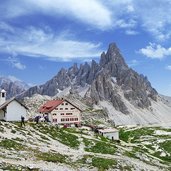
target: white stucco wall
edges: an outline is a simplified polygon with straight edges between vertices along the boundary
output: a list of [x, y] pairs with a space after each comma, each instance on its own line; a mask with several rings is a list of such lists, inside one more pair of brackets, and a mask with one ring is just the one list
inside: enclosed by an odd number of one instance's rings
[[8, 104], [7, 109], [6, 117], [6, 121], [19, 121], [21, 120], [21, 116], [24, 116], [26, 120], [27, 112], [27, 110], [19, 103], [15, 100], [12, 101], [12, 102]]
[[[79, 110], [69, 103], [65, 101], [64, 100], [63, 105], [61, 104], [55, 109], [51, 112], [52, 121], [53, 119], [57, 119], [57, 123], [59, 124], [63, 124], [67, 123], [69, 124], [76, 123], [80, 123], [81, 121], [81, 119], [80, 110]], [[64, 118], [69, 118], [69, 121], [63, 121], [63, 122], [60, 120]], [[71, 121], [70, 118], [78, 118], [78, 121]], [[67, 113], [72, 113], [72, 115], [67, 115]], [[61, 115], [62, 112], [65, 115]], [[55, 114], [57, 115], [54, 115]]]
[[0, 110], [0, 120], [4, 120], [5, 119], [4, 116], [4, 111], [2, 110]]

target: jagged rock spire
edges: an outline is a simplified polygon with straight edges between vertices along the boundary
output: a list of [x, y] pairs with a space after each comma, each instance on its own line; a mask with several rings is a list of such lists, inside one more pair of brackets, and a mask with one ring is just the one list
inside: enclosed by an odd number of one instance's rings
[[120, 53], [120, 51], [116, 44], [115, 43], [111, 43], [110, 45], [109, 43], [109, 47], [106, 54], [105, 53], [104, 51], [101, 55], [100, 63], [101, 64], [99, 65], [104, 67], [105, 64], [114, 63], [118, 65], [128, 67], [124, 60], [124, 59]]

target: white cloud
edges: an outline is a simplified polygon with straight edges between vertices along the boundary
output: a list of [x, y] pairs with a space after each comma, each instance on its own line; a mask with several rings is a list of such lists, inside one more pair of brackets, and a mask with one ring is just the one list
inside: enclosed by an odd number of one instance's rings
[[166, 66], [166, 69], [171, 71], [171, 65], [167, 65], [169, 66]]
[[59, 15], [64, 17], [73, 18], [97, 28], [102, 29], [107, 29], [111, 27], [112, 25], [112, 20], [111, 11], [98, 0], [69, 0], [65, 1], [61, 0], [28, 0], [19, 0], [16, 2], [10, 1], [4, 11], [2, 11], [3, 15], [5, 13], [4, 17], [12, 18], [15, 17], [26, 15], [33, 13], [42, 13], [56, 17], [59, 17]]
[[27, 67], [25, 65], [20, 63], [21, 62], [16, 62], [12, 64], [14, 65], [13, 66], [18, 69], [23, 70]]
[[8, 24], [4, 22], [0, 22], [0, 30], [10, 32], [14, 32], [13, 26], [12, 28], [9, 24]]
[[12, 65], [12, 67], [16, 68], [20, 70], [23, 70], [27, 67], [25, 65], [20, 62], [18, 58], [14, 57], [8, 57], [7, 61]]
[[159, 41], [163, 41], [168, 40], [171, 36], [171, 7], [171, 1], [169, 0], [121, 0], [108, 0], [106, 3], [108, 8], [112, 11], [113, 21], [114, 25], [121, 20], [128, 21], [126, 20], [131, 20], [131, 19], [136, 22], [136, 25], [133, 25], [135, 29], [137, 24], [138, 25], [138, 29], [142, 29], [147, 32], [151, 34], [155, 39]]
[[157, 59], [161, 59], [167, 56], [170, 56], [171, 54], [171, 47], [169, 48], [165, 48], [158, 44], [153, 43], [149, 43], [149, 45], [144, 48], [140, 49], [139, 52], [147, 57], [154, 59], [156, 58]]
[[[75, 38], [70, 38], [70, 34], [67, 34], [67, 32], [61, 32], [61, 33], [57, 35], [53, 34], [53, 32], [49, 30], [38, 29], [33, 27], [30, 27], [29, 29], [23, 30], [16, 28], [15, 29], [16, 34], [12, 36], [10, 35], [9, 41], [6, 37], [0, 39], [0, 48], [1, 52], [7, 52], [12, 54], [12, 56], [16, 57], [18, 53], [18, 55], [24, 55], [32, 57], [43, 57], [52, 60], [70, 60], [74, 58], [83, 58], [98, 57], [103, 50], [100, 47], [101, 43], [93, 43], [84, 41], [80, 41], [73, 39]], [[11, 60], [14, 66], [20, 69], [25, 69], [25, 66], [23, 65], [19, 62], [14, 60]]]
[[139, 65], [140, 62], [134, 59], [132, 60], [127, 64], [131, 67], [133, 67]]
[[137, 31], [133, 30], [127, 30], [126, 29], [125, 34], [130, 35], [135, 35], [139, 34]]
[[132, 19], [131, 19], [127, 21], [123, 20], [124, 19], [120, 19], [116, 21], [115, 25], [120, 28], [134, 28], [136, 25], [136, 21]]
[[[20, 70], [24, 70], [26, 67], [25, 65], [20, 62], [19, 58], [17, 58], [18, 54], [17, 53], [15, 50], [15, 49], [12, 48], [10, 44], [8, 47], [8, 43], [9, 45], [8, 41], [5, 41], [7, 44], [4, 44], [4, 39], [2, 42], [1, 40], [0, 43], [0, 52], [2, 47], [2, 51], [4, 52], [3, 48], [5, 48], [5, 52], [9, 53], [11, 56], [10, 56], [6, 59], [4, 59], [2, 60], [8, 62], [11, 66]], [[11, 41], [10, 42], [11, 44]]]
[[[61, 0], [23, 0], [11, 1], [7, 0], [4, 6], [0, 8], [0, 14], [1, 18], [6, 19], [33, 14], [38, 14], [42, 13], [49, 16], [52, 16], [57, 19], [60, 17], [64, 17], [69, 18], [74, 22], [80, 22], [85, 24], [90, 27], [103, 30], [107, 30], [119, 28], [126, 30], [126, 34], [131, 35], [135, 35], [137, 31], [136, 29], [143, 29], [153, 35], [157, 40], [161, 41], [165, 41], [171, 37], [171, 1], [169, 0], [134, 0], [106, 0], [108, 1], [100, 0], [69, 0], [65, 1]], [[131, 30], [135, 30], [134, 32], [129, 31]]]
[[134, 12], [135, 10], [133, 6], [133, 5], [128, 4], [127, 9], [128, 12]]
[[161, 41], [165, 41], [165, 40], [170, 38], [171, 34], [170, 27], [171, 29], [171, 16], [170, 18], [171, 12], [171, 1], [169, 0], [146, 0], [133, 0], [132, 3], [132, 4], [134, 7], [134, 12], [138, 19], [141, 26], [142, 27], [147, 31], [153, 35], [157, 40]]
[[[17, 0], [17, 2], [11, 1], [7, 1], [6, 6], [0, 11], [1, 17], [6, 19], [13, 18], [21, 16], [26, 16], [32, 14], [44, 14], [49, 16], [53, 16], [54, 18], [65, 17], [70, 19], [75, 22], [80, 22], [86, 24], [91, 27], [98, 29], [105, 30], [109, 30], [115, 28], [121, 28], [123, 29], [131, 27], [135, 27], [136, 23], [137, 23], [131, 15], [134, 11], [134, 7], [131, 3], [131, 1], [121, 1], [115, 0], [117, 1], [110, 0], [106, 1], [100, 0], [68, 0], [64, 2], [63, 0], [26, 0]], [[124, 18], [123, 16], [129, 14], [131, 16]]]

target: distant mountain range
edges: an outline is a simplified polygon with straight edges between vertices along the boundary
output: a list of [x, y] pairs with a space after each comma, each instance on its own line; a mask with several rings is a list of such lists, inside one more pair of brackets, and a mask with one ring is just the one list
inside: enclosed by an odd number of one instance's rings
[[7, 99], [11, 98], [12, 97], [16, 96], [24, 92], [29, 88], [31, 87], [24, 82], [16, 79], [12, 77], [7, 77], [1, 76], [0, 79], [0, 87], [1, 89], [5, 89], [7, 92]]

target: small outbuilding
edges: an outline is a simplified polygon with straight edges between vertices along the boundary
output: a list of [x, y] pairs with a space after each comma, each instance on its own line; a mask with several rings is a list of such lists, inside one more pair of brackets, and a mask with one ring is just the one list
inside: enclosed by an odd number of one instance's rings
[[112, 140], [119, 140], [119, 131], [117, 129], [111, 128], [107, 128], [109, 129], [98, 129], [98, 133], [103, 136], [108, 138]]
[[22, 115], [25, 119], [27, 115], [27, 112], [28, 108], [16, 99], [14, 98], [12, 98], [8, 100], [6, 100], [6, 92], [5, 90], [1, 90], [0, 95], [0, 120], [9, 121], [20, 121], [21, 119], [21, 117]]

